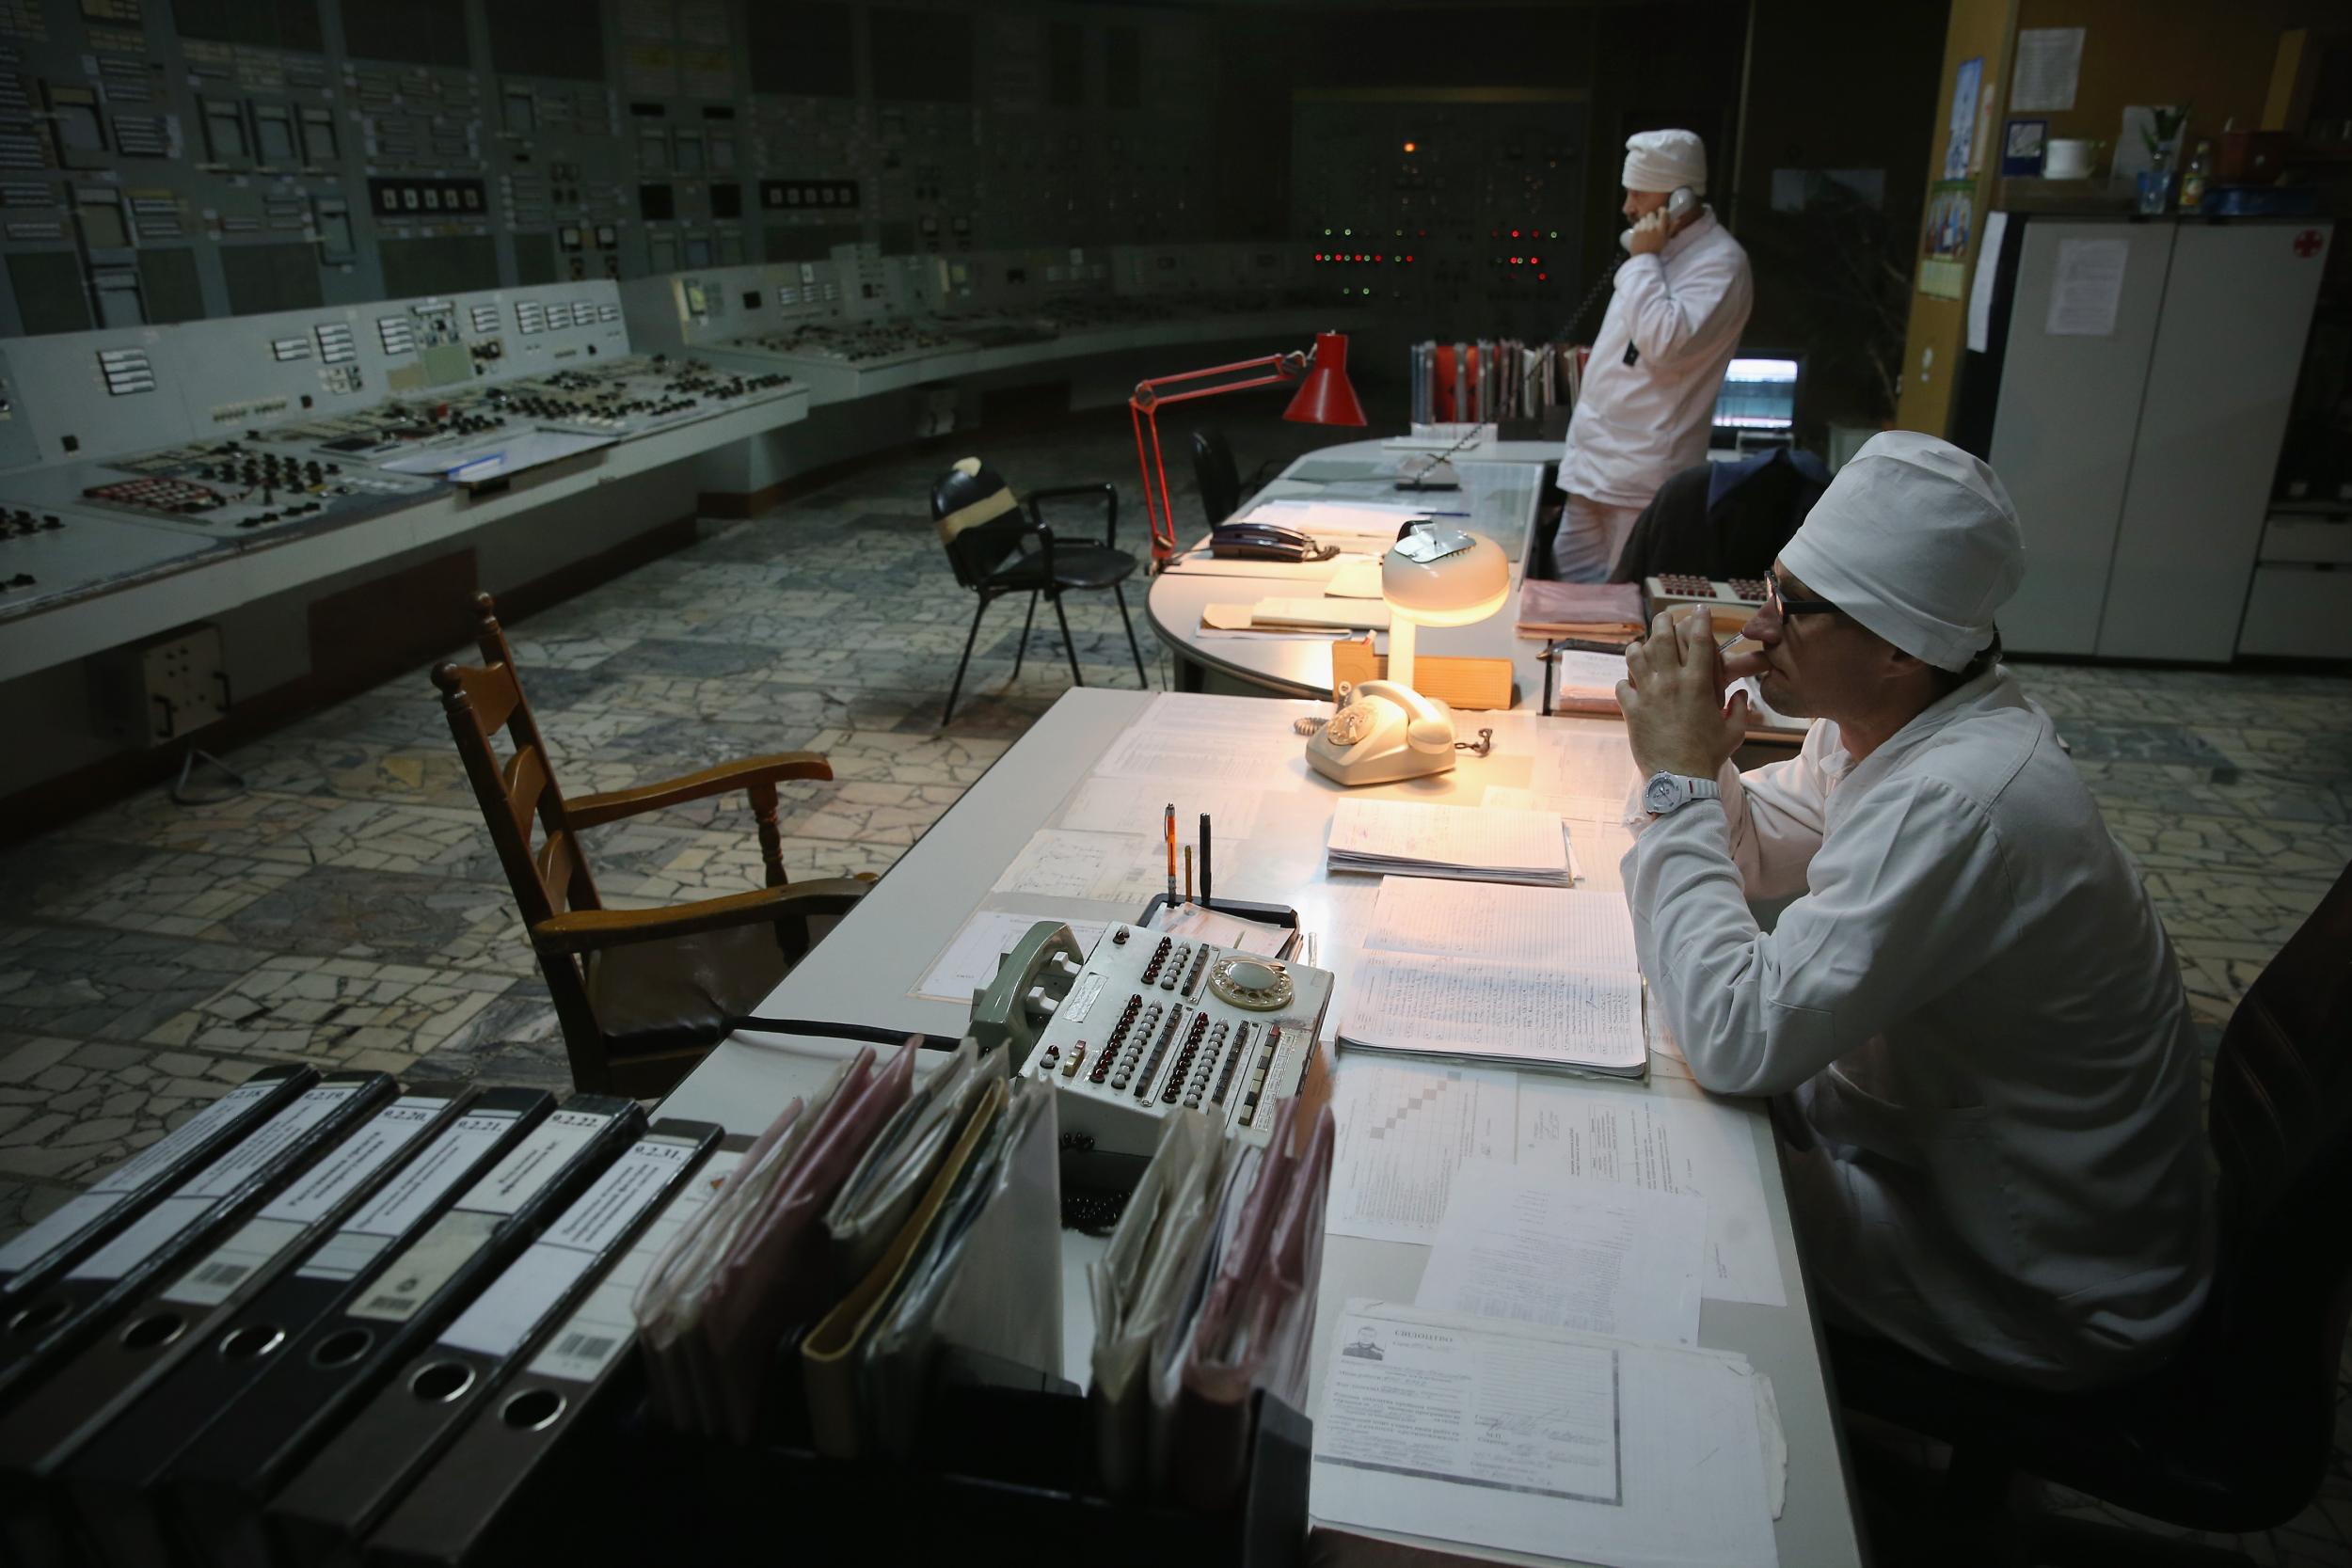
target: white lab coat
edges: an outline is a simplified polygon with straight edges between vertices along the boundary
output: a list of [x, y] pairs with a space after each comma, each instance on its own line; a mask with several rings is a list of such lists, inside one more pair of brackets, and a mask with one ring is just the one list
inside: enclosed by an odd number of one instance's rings
[[[1753, 289], [1747, 254], [1708, 210], [1670, 238], [1659, 253], [1630, 256], [1623, 263], [1592, 351], [1572, 417], [1558, 477], [1559, 489], [1610, 505], [1644, 508], [1670, 474], [1705, 460], [1712, 413], [1723, 378], [1752, 309]], [[1624, 363], [1629, 347], [1636, 353], [1635, 364]]]
[[[1719, 1093], [1788, 1096], [1814, 1147], [1786, 1157], [1809, 1276], [1838, 1308], [1915, 1351], [1964, 1372], [2072, 1387], [2121, 1378], [2178, 1342], [2202, 1298], [2211, 1270], [2199, 1053], [2173, 951], [2140, 880], [2042, 717], [1999, 667], [1933, 705], [1857, 765], [1827, 721], [1815, 723], [1797, 757], [1743, 774], [1725, 767], [1724, 802], [1698, 801], [1644, 826], [1622, 865], [1643, 969], [1698, 1083]], [[1798, 895], [1770, 933], [1760, 931], [1747, 901]]]

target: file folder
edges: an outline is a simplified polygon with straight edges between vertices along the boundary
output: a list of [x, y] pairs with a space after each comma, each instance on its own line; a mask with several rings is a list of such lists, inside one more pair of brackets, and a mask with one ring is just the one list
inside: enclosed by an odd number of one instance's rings
[[723, 1132], [714, 1123], [665, 1119], [627, 1148], [505, 1268], [413, 1357], [294, 1477], [268, 1509], [272, 1525], [294, 1562], [319, 1561], [357, 1546], [472, 1413], [494, 1395], [523, 1349], [564, 1309], [679, 1183]]
[[27, 1293], [56, 1278], [64, 1269], [122, 1228], [175, 1184], [251, 1131], [317, 1079], [315, 1069], [299, 1066], [267, 1069], [223, 1095], [179, 1128], [99, 1177], [88, 1188], [0, 1248], [0, 1313], [14, 1314]]
[[405, 1245], [370, 1264], [355, 1295], [288, 1348], [196, 1438], [165, 1476], [166, 1508], [200, 1560], [224, 1564], [264, 1564], [271, 1560], [260, 1510], [273, 1493], [353, 1415], [367, 1398], [500, 1271], [641, 1132], [644, 1114], [633, 1099], [580, 1095], [553, 1112]]
[[[173, 1271], [159, 1275], [122, 1315], [120, 1331], [99, 1338], [0, 1418], [0, 1511], [15, 1518], [29, 1505], [25, 1487], [55, 1473], [61, 1463], [189, 1354], [214, 1338], [214, 1330], [307, 1245], [327, 1233], [448, 1119], [470, 1093], [460, 1085], [421, 1085], [375, 1111], [349, 1136], [323, 1150], [271, 1200], [211, 1248], [192, 1253]], [[19, 1544], [19, 1556], [33, 1559], [31, 1548]]]
[[366, 1542], [363, 1560], [373, 1568], [458, 1568], [529, 1560], [552, 1544], [521, 1539], [540, 1524], [552, 1486], [588, 1434], [636, 1405], [645, 1386], [632, 1302], [641, 1282], [744, 1161], [755, 1141], [750, 1133], [725, 1137], [557, 1327], [543, 1337], [503, 1390], [476, 1411], [450, 1445]]
[[[158, 1488], [165, 1474], [205, 1427], [311, 1329], [358, 1291], [366, 1265], [428, 1227], [469, 1181], [488, 1170], [553, 1110], [555, 1097], [540, 1089], [499, 1088], [478, 1095], [342, 1221], [224, 1318], [211, 1323], [203, 1345], [153, 1383], [121, 1417], [89, 1439], [57, 1471], [91, 1550], [106, 1563], [143, 1566], [170, 1560]], [[216, 1275], [186, 1282], [190, 1290], [225, 1281]]]
[[16, 1308], [0, 1322], [0, 1406], [10, 1402], [33, 1386], [130, 1303], [150, 1281], [187, 1252], [211, 1241], [272, 1195], [323, 1148], [395, 1092], [395, 1081], [382, 1072], [342, 1072], [318, 1080], [248, 1133], [168, 1189], [145, 1212], [46, 1285], [18, 1295]]

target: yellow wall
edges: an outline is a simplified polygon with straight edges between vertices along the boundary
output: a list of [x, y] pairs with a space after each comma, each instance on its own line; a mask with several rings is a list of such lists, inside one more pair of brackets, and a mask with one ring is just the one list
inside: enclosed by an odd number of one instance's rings
[[[2048, 119], [2053, 137], [2084, 137], [2106, 143], [2098, 162], [2103, 174], [2112, 158], [2125, 105], [2189, 103], [2188, 142], [2214, 136], [2232, 117], [2241, 129], [2260, 126], [2282, 31], [2324, 21], [2331, 8], [2310, 0], [1953, 0], [1927, 182], [1941, 175], [1954, 71], [1959, 62], [1979, 55], [2001, 73], [1989, 125], [1979, 126], [1979, 138], [1992, 136], [1978, 189], [1979, 229], [1994, 188], [2015, 33], [2029, 28], [2081, 26], [2086, 30], [2074, 108], [2034, 115]], [[1964, 304], [1914, 292], [1908, 329], [1899, 426], [1941, 435], [1948, 430], [1951, 385], [1963, 347]]]
[[[1998, 132], [2006, 98], [2008, 70], [2019, 0], [1952, 0], [1940, 78], [1932, 141], [1924, 181], [1929, 188], [1941, 177], [1948, 136], [1952, 95], [1959, 65], [1971, 57], [1982, 57], [1984, 78], [1997, 83], [1988, 116], [1977, 125], [1977, 141], [1984, 150], [1976, 188], [1979, 230], [1997, 165]], [[1941, 436], [1948, 426], [1952, 377], [1958, 369], [1963, 344], [1965, 298], [1949, 300], [1915, 292], [1918, 244], [1914, 244], [1915, 288], [1906, 336], [1903, 378], [1895, 425]]]
[[2232, 117], [2243, 130], [2259, 127], [2280, 33], [2314, 7], [2277, 0], [2019, 0], [2018, 28], [2081, 26], [2087, 30], [2074, 108], [2047, 114], [2053, 135], [2106, 141], [2101, 167], [2110, 160], [2125, 105], [2189, 103], [2188, 142], [2216, 135]]

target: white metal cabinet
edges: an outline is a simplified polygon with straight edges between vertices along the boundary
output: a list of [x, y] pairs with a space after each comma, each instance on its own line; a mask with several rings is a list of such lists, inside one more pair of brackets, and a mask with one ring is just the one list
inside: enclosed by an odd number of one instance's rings
[[2121, 531], [2094, 651], [2101, 656], [2222, 662], [2233, 657], [2262, 537], [2268, 500], [2330, 235], [2328, 224], [2292, 222], [2177, 225], [2162, 310], [2141, 404]]
[[[2034, 218], [2026, 226], [1989, 458], [2018, 509], [2028, 562], [2021, 589], [1998, 615], [2005, 645], [2013, 652], [2089, 655], [2095, 651], [2139, 424], [2140, 394], [2155, 342], [2175, 226]], [[2114, 331], [2106, 336], [2052, 336], [2045, 328], [2060, 247], [2070, 241], [2124, 241], [2129, 246]]]

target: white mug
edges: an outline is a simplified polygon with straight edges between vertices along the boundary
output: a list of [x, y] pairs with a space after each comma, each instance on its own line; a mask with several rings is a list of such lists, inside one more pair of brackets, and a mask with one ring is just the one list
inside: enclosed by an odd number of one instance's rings
[[2053, 179], [2084, 179], [2090, 177], [2098, 143], [2090, 140], [2075, 139], [2054, 139], [2047, 143], [2043, 176]]

